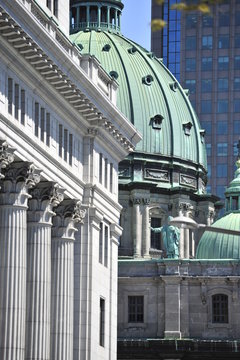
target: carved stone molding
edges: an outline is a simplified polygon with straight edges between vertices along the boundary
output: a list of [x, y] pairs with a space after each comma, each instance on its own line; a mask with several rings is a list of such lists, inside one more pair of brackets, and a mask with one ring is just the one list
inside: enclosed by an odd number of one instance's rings
[[13, 154], [15, 150], [11, 148], [9, 148], [7, 143], [3, 140], [0, 140], [0, 179], [5, 177], [4, 176], [2, 173], [2, 169], [6, 168], [6, 167], [14, 161], [14, 154]]
[[74, 226], [78, 223], [83, 224], [86, 213], [86, 210], [81, 207], [81, 202], [76, 200], [64, 200], [55, 210], [56, 215], [53, 219], [53, 227], [52, 229], [54, 238], [60, 238], [63, 240], [75, 240], [74, 235], [78, 229]]
[[169, 175], [168, 171], [166, 171], [155, 169], [147, 169], [149, 168], [145, 169], [145, 175], [144, 177], [148, 179], [152, 179], [154, 180], [168, 182], [170, 181], [169, 176]]
[[181, 185], [185, 185], [192, 188], [196, 189], [197, 187], [197, 182], [195, 178], [193, 177], [188, 176], [186, 175], [180, 174], [180, 183]]
[[133, 196], [132, 197], [131, 195], [130, 200], [133, 205], [141, 205], [142, 201], [142, 198]]
[[128, 167], [120, 167], [118, 172], [118, 176], [124, 178], [129, 178], [131, 175], [130, 168]]
[[98, 133], [98, 129], [94, 128], [88, 128], [88, 135], [92, 136], [93, 137], [97, 136], [99, 132]]

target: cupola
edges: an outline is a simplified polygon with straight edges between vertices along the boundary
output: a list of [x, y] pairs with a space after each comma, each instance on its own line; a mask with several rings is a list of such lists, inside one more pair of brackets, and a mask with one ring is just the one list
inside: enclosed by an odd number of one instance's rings
[[124, 6], [120, 0], [108, 0], [102, 1], [90, 0], [86, 1], [80, 0], [71, 0], [70, 7], [70, 30], [72, 34], [79, 31], [91, 31], [89, 30], [106, 31], [120, 33], [121, 29], [121, 16], [122, 10]]

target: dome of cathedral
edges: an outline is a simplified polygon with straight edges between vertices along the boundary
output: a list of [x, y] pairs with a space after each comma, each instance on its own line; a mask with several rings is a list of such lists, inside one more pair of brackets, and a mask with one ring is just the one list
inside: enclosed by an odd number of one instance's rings
[[240, 231], [239, 233], [240, 225], [240, 162], [239, 158], [236, 164], [237, 168], [234, 180], [230, 184], [225, 193], [226, 199], [226, 215], [221, 218], [205, 231], [199, 243], [197, 251], [197, 259], [240, 259]]
[[[120, 31], [121, 12], [123, 5], [120, 1], [93, 1], [71, 0], [72, 8], [71, 41], [81, 49], [81, 53], [94, 55], [100, 62], [102, 66], [119, 84], [117, 99], [117, 106], [136, 127], [143, 137], [142, 141], [138, 144], [135, 152], [127, 158], [131, 159], [131, 163], [151, 163], [153, 168], [159, 171], [148, 178], [152, 182], [162, 180], [163, 186], [168, 187], [179, 186], [202, 192], [206, 183], [206, 153], [204, 139], [204, 132], [201, 128], [199, 121], [188, 97], [188, 91], [183, 89], [171, 72], [164, 65], [161, 59], [156, 58], [153, 53], [147, 51], [139, 45], [123, 36]], [[122, 181], [148, 181], [143, 165], [140, 165], [140, 170], [129, 175], [127, 162], [123, 167]], [[191, 178], [181, 181], [180, 173], [174, 174], [173, 169], [180, 169], [182, 173], [189, 173]], [[170, 169], [168, 174], [160, 173], [161, 169]], [[120, 167], [120, 183], [121, 181], [121, 165]]]

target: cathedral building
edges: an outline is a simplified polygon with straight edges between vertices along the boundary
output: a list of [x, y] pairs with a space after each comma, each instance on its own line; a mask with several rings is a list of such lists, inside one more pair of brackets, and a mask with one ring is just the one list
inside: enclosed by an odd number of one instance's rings
[[[121, 225], [123, 229], [119, 249], [118, 300], [118, 359], [213, 359], [239, 358], [240, 313], [239, 268], [239, 189], [233, 185], [238, 181], [238, 171], [227, 195], [227, 216], [212, 225], [220, 208], [218, 198], [207, 193], [207, 169], [205, 139], [205, 132], [202, 128], [189, 100], [189, 91], [183, 88], [171, 73], [155, 55], [121, 34], [121, 14], [123, 7], [122, 1], [94, 1], [72, 0], [70, 28], [72, 42], [81, 49], [81, 53], [96, 56], [104, 68], [119, 84], [117, 105], [120, 109], [142, 134], [143, 138], [137, 145], [135, 151], [128, 155], [119, 165], [119, 201], [122, 206]], [[160, 229], [165, 228], [169, 218], [171, 227], [180, 229], [175, 233], [180, 233], [178, 251], [171, 259], [165, 245], [165, 236]]]

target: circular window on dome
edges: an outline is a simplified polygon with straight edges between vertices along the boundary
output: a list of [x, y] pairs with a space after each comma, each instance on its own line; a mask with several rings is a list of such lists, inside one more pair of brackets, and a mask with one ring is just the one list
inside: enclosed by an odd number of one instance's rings
[[79, 42], [78, 47], [80, 50], [80, 51], [83, 50], [84, 46], [80, 43]]
[[108, 52], [110, 51], [111, 47], [111, 45], [109, 44], [105, 44], [102, 50]]
[[138, 49], [134, 46], [129, 49], [128, 48], [128, 52], [131, 54], [134, 54], [137, 50]]
[[155, 115], [152, 119], [151, 117], [150, 124], [151, 125], [153, 129], [160, 130], [162, 129], [162, 123], [164, 119], [164, 117], [162, 115], [159, 114]]
[[150, 86], [154, 80], [152, 76], [153, 75], [148, 75], [142, 78], [142, 82], [147, 85]]
[[109, 74], [110, 76], [116, 80], [117, 80], [119, 75], [118, 74], [116, 71], [111, 71]]

